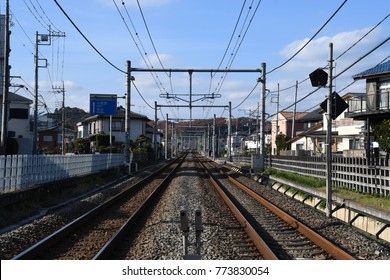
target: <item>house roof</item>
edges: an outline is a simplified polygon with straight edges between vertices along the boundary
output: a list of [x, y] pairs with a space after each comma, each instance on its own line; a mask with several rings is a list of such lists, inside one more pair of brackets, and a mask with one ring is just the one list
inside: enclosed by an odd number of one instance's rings
[[[122, 107], [118, 107], [116, 111], [116, 114], [112, 116], [115, 119], [121, 119], [125, 118], [125, 109]], [[149, 120], [146, 116], [130, 111], [130, 119], [143, 119], [147, 121], [149, 121]], [[92, 120], [97, 119], [102, 119], [109, 118], [109, 115], [93, 115], [83, 120], [83, 122]]]
[[[61, 125], [57, 125], [46, 129], [39, 130], [40, 134], [42, 132], [52, 131], [57, 132], [62, 132], [62, 127]], [[65, 132], [70, 133], [76, 133], [76, 131], [72, 129], [70, 129], [66, 127], [64, 128]]]
[[[287, 120], [292, 120], [294, 115], [294, 113], [293, 112], [289, 112], [283, 111], [279, 113]], [[296, 112], [295, 115], [295, 119], [298, 120], [299, 120], [304, 117], [309, 113], [307, 112]]]
[[[313, 133], [318, 133], [319, 130], [322, 129], [322, 123], [320, 123], [299, 134], [285, 142], [289, 143], [293, 143], [305, 136], [313, 135]], [[321, 131], [320, 133], [322, 133]]]
[[[31, 104], [34, 102], [32, 100], [22, 96], [15, 93], [9, 92], [8, 98], [9, 100], [10, 101], [25, 102]], [[0, 96], [2, 100], [2, 98], [3, 94], [1, 92]]]
[[304, 116], [299, 119], [301, 120], [299, 121], [304, 122], [321, 121], [323, 119], [323, 115], [322, 115], [321, 111], [324, 111], [321, 108], [314, 111], [308, 113]]
[[382, 75], [386, 74], [390, 74], [390, 60], [386, 62], [385, 62], [374, 67], [364, 71], [360, 73], [353, 76], [353, 78], [354, 80], [363, 79], [374, 76]]

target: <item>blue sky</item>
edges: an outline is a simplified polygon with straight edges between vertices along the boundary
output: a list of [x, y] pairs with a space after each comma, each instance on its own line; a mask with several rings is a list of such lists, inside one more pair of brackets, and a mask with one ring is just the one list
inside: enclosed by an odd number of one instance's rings
[[[279, 0], [262, 0], [258, 7], [259, 1], [207, 0], [139, 0], [148, 29], [147, 31], [136, 0], [93, 0], [73, 1], [57, 0], [68, 15], [95, 47], [114, 65], [125, 72], [127, 59], [137, 68], [162, 68], [160, 61], [165, 69], [218, 69], [231, 37], [232, 43], [220, 68], [225, 68], [234, 56], [230, 69], [258, 69], [264, 61], [268, 72], [266, 86], [270, 93], [265, 101], [266, 113], [273, 115], [276, 111], [276, 104], [271, 102], [280, 84], [280, 109], [285, 109], [293, 103], [295, 92], [294, 83], [304, 81], [313, 70], [327, 65], [330, 41], [334, 46], [334, 59], [356, 42], [389, 14], [390, 4], [389, 0], [349, 0], [313, 40], [295, 57], [281, 68], [271, 71], [285, 62], [310, 38], [314, 35], [341, 5], [345, 1]], [[20, 89], [16, 92], [33, 100], [35, 31], [41, 34], [48, 34], [48, 24], [52, 25], [52, 30], [65, 32], [66, 38], [53, 38], [51, 46], [39, 46], [40, 58], [47, 58], [48, 68], [39, 68], [40, 111], [45, 112], [44, 102], [51, 113], [59, 106], [63, 96], [52, 91], [64, 83], [66, 92], [65, 105], [89, 110], [89, 93], [125, 95], [126, 75], [104, 61], [82, 37], [64, 15], [53, 0], [9, 0], [12, 17], [11, 36], [11, 76], [21, 76], [12, 80], [13, 84], [29, 85], [30, 90]], [[230, 100], [234, 109], [232, 113], [233, 117], [247, 116], [248, 111], [255, 109], [260, 98], [260, 83], [244, 103], [238, 106], [249, 94], [257, 83], [258, 73], [228, 73], [219, 89], [218, 85], [222, 74], [193, 73], [193, 94], [209, 94], [217, 89], [222, 98], [213, 99], [213, 105], [227, 105]], [[156, 73], [133, 72], [134, 82], [147, 103], [143, 101], [132, 85], [132, 110], [154, 119], [154, 102], [160, 105], [187, 105], [188, 102], [162, 98], [160, 94], [167, 92], [174, 95], [189, 93], [189, 75], [185, 73]], [[336, 60], [334, 74], [338, 74], [390, 36], [390, 19], [388, 18], [349, 51]], [[390, 56], [390, 43], [387, 42], [334, 80], [335, 91], [339, 91], [352, 82], [352, 76], [376, 65]], [[314, 110], [326, 97], [328, 89], [321, 89], [297, 104], [297, 111]], [[193, 118], [227, 117], [227, 112], [220, 108], [205, 109], [193, 108]], [[163, 107], [157, 116], [161, 119], [169, 113], [169, 118], [189, 118], [188, 108], [173, 108]], [[309, 80], [299, 84], [297, 95], [298, 100], [314, 90]], [[341, 91], [340, 96], [350, 92], [365, 92], [365, 85], [362, 80]], [[242, 8], [242, 15], [236, 33], [232, 34]], [[196, 101], [193, 105], [211, 105], [209, 101]], [[246, 33], [239, 34], [241, 29], [245, 31], [252, 16], [253, 18]], [[118, 99], [119, 105], [124, 105], [124, 99]], [[125, 19], [129, 32], [117, 9]], [[233, 48], [240, 41], [240, 48]], [[4, 2], [0, 10], [4, 14]]]

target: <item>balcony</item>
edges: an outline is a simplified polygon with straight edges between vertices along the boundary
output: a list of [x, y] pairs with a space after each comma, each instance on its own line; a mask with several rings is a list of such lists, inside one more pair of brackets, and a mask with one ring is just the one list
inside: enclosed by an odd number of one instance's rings
[[390, 117], [390, 90], [385, 92], [381, 92], [374, 94], [370, 94], [359, 96], [354, 97], [348, 100], [349, 107], [346, 116], [355, 119], [360, 120], [364, 120], [368, 118], [373, 119], [381, 119]]

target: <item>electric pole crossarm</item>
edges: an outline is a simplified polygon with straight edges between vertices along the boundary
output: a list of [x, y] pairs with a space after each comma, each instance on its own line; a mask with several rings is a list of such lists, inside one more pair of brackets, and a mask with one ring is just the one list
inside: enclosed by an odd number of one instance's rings
[[171, 73], [172, 72], [184, 72], [191, 73], [195, 72], [212, 73], [260, 73], [263, 71], [260, 69], [160, 69], [152, 68], [154, 69], [142, 68], [131, 68], [132, 73], [133, 72], [167, 72]]

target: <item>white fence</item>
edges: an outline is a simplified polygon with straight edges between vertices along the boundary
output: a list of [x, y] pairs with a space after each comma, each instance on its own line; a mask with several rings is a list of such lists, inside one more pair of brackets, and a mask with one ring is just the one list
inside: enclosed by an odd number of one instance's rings
[[[338, 157], [334, 156], [332, 162], [332, 185], [349, 189], [355, 191], [374, 194], [380, 194], [386, 196], [390, 196], [390, 159], [389, 161], [384, 158], [372, 159], [370, 161], [366, 158], [356, 158]], [[267, 156], [266, 160], [266, 165], [276, 169], [292, 172], [299, 174], [322, 178], [326, 178], [326, 157], [312, 157], [290, 156], [272, 156], [271, 162]]]
[[0, 156], [0, 193], [6, 193], [23, 189], [33, 185], [54, 181], [76, 176], [89, 174], [95, 172], [121, 166], [124, 162], [124, 158], [123, 154], [83, 154], [81, 155], [18, 155]]

